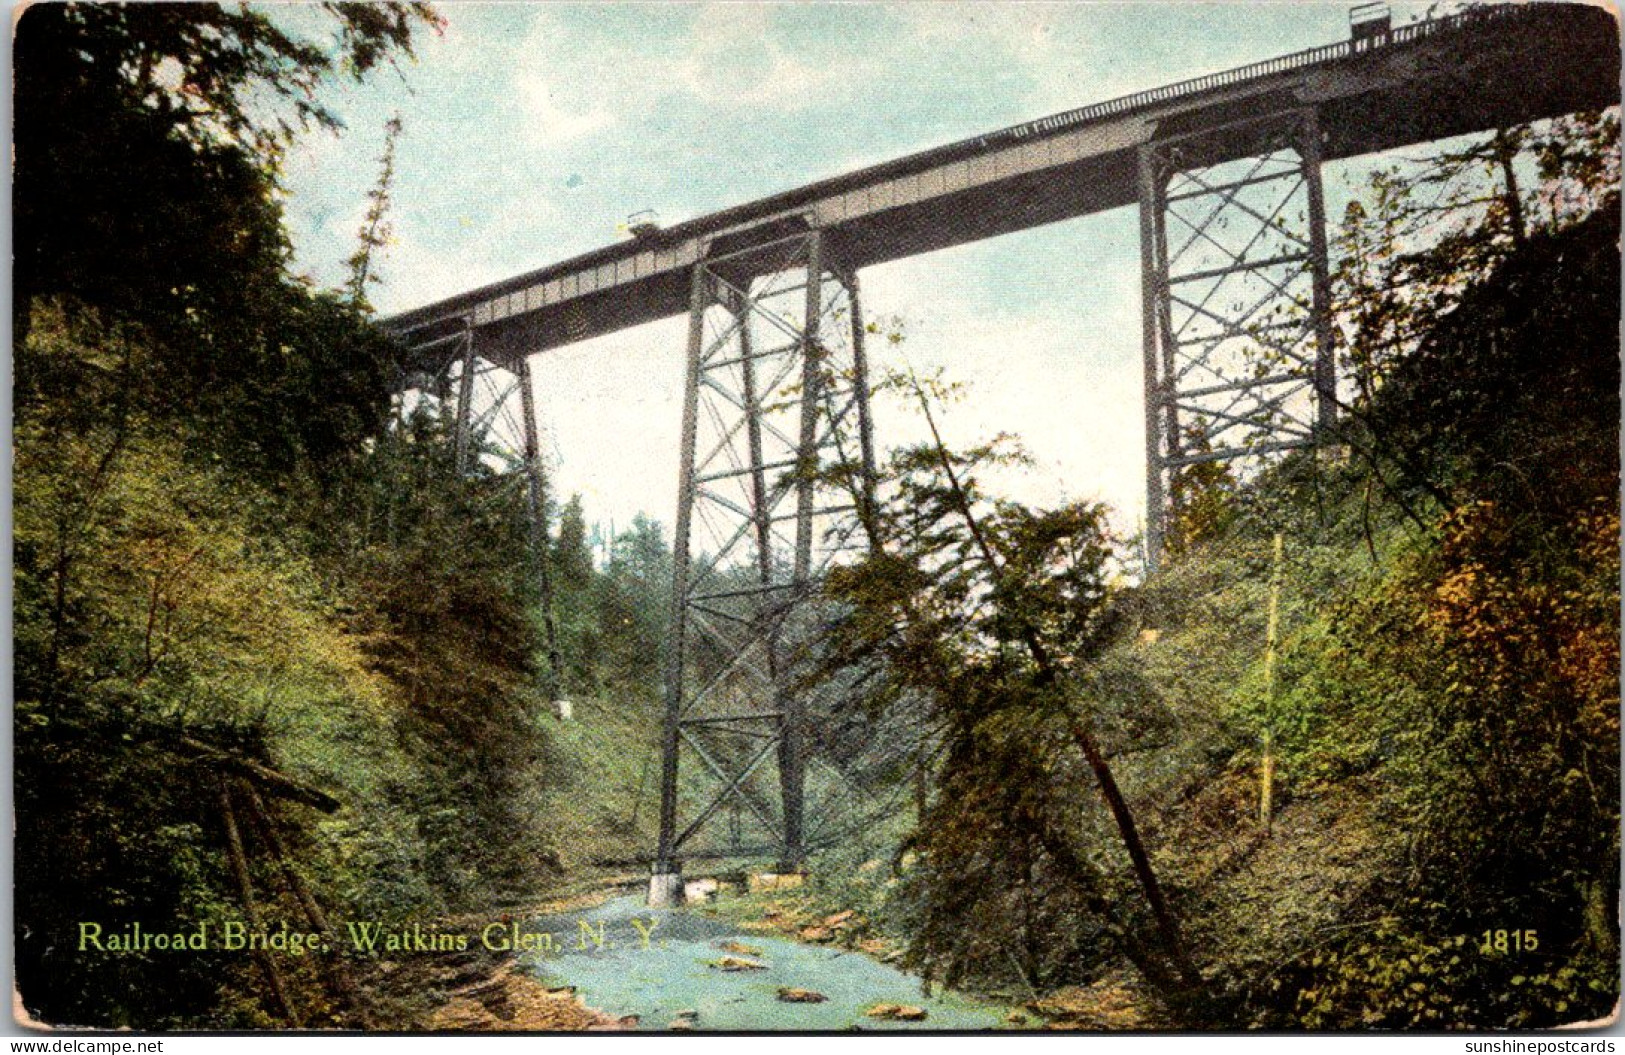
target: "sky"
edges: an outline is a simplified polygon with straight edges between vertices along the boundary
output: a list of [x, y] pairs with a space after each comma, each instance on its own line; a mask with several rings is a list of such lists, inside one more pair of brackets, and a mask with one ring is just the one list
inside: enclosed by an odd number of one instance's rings
[[[287, 214], [302, 271], [335, 286], [355, 245], [390, 115], [402, 116], [390, 243], [371, 299], [387, 315], [625, 239], [627, 216], [651, 207], [666, 225], [883, 160], [1070, 108], [1347, 38], [1348, 5], [1312, 3], [971, 3], [937, 0], [911, 3], [441, 3], [445, 33], [423, 35], [414, 61], [328, 99], [348, 127], [341, 136], [308, 135], [289, 157]], [[945, 413], [949, 442], [972, 442], [1003, 430], [1019, 434], [1036, 464], [995, 480], [1008, 497], [1044, 505], [1080, 498], [1109, 502], [1122, 531], [1134, 531], [1144, 513], [1138, 219], [1130, 208], [870, 268], [862, 274], [865, 313], [901, 325], [908, 339], [870, 354], [899, 366], [942, 369], [968, 393]], [[557, 492], [582, 495], [590, 522], [623, 526], [640, 510], [668, 524], [674, 519], [686, 321], [676, 318], [545, 353], [531, 361], [547, 457]], [[892, 408], [876, 408], [880, 444], [915, 437], [918, 424]], [[1328, 217], [1338, 216], [1361, 172], [1329, 167]], [[1395, 4], [1395, 24], [1414, 18], [1420, 7]]]

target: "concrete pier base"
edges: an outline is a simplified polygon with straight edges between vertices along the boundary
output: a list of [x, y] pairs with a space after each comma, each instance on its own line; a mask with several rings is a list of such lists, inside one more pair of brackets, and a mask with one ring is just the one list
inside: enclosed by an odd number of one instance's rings
[[710, 877], [704, 877], [686, 881], [683, 886], [685, 903], [705, 903], [715, 899], [720, 889], [720, 884], [717, 879]]
[[684, 882], [681, 872], [656, 872], [651, 875], [648, 891], [647, 905], [652, 908], [676, 908], [684, 904], [685, 897]]
[[752, 892], [796, 889], [804, 885], [807, 878], [807, 872], [803, 870], [763, 873], [752, 873], [747, 876], [747, 890]]

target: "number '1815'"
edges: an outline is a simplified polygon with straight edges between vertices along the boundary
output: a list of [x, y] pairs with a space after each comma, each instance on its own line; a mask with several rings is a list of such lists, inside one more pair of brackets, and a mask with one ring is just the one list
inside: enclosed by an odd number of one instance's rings
[[1534, 929], [1516, 930], [1494, 929], [1483, 932], [1480, 952], [1485, 954], [1514, 952], [1518, 953], [1535, 951], [1539, 946], [1538, 934]]

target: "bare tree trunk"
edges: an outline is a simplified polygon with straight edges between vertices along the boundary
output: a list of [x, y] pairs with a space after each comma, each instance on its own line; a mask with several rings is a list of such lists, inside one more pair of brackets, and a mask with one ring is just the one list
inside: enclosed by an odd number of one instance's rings
[[266, 840], [289, 887], [293, 892], [309, 925], [333, 948], [329, 962], [331, 977], [340, 997], [349, 1008], [359, 1028], [372, 1029], [373, 1025], [342, 954], [338, 950], [333, 929], [311, 890], [290, 860], [272, 817], [257, 790], [245, 781], [238, 785], [245, 795], [256, 824]]
[[[227, 784], [222, 780], [219, 786], [219, 799], [226, 836], [231, 867], [238, 886], [248, 924], [254, 933], [262, 933], [263, 925], [254, 894], [247, 860]], [[301, 1025], [289, 999], [279, 970], [270, 951], [263, 948], [257, 950], [257, 957], [266, 976], [276, 1008], [293, 1028]]]
[[1265, 661], [1265, 712], [1263, 733], [1259, 820], [1267, 835], [1271, 831], [1273, 811], [1274, 754], [1273, 747], [1275, 699], [1275, 675], [1277, 644], [1279, 625], [1279, 604], [1282, 585], [1283, 537], [1278, 531], [1273, 538], [1273, 565], [1269, 598]]
[[1494, 157], [1501, 171], [1505, 185], [1503, 198], [1507, 209], [1509, 225], [1515, 247], [1522, 248], [1527, 241], [1527, 230], [1520, 190], [1514, 167], [1514, 162], [1519, 149], [1518, 141], [1504, 130], [1498, 130], [1493, 141]]

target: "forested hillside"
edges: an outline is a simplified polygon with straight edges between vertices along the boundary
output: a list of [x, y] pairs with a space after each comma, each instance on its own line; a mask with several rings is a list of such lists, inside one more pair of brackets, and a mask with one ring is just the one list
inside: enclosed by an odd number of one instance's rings
[[[330, 50], [289, 37], [263, 14], [202, 5], [47, 5], [27, 12], [18, 39], [14, 550], [17, 967], [25, 1007], [43, 1021], [65, 1024], [244, 1027], [296, 1020], [315, 1027], [357, 1021], [310, 959], [287, 960], [282, 996], [269, 995], [255, 959], [229, 953], [84, 955], [75, 947], [82, 921], [119, 933], [137, 921], [175, 931], [245, 916], [226, 827], [231, 816], [266, 920], [302, 919], [280, 869], [292, 868], [334, 919], [410, 920], [515, 902], [561, 886], [561, 855], [582, 854], [581, 836], [550, 815], [582, 761], [549, 738], [554, 721], [541, 687], [537, 600], [521, 493], [490, 476], [456, 476], [445, 423], [428, 415], [389, 429], [396, 352], [365, 303], [369, 245], [361, 231], [350, 288], [319, 290], [292, 272], [276, 181], [286, 143], [332, 124], [308, 91], [336, 78], [375, 76], [439, 23], [424, 4], [335, 8]], [[565, 508], [555, 551], [573, 691], [627, 698], [629, 757], [647, 757], [647, 707], [669, 558], [658, 524], [638, 521], [600, 572], [588, 563], [578, 506]]]

